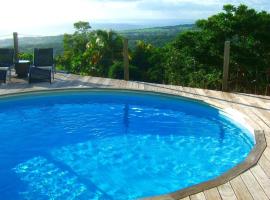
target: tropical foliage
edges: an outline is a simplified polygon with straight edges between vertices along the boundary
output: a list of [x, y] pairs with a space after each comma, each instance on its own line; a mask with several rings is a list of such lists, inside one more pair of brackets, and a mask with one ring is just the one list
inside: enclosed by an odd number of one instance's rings
[[[204, 20], [198, 20], [195, 27], [179, 34], [173, 41], [161, 47], [156, 47], [152, 44], [141, 41], [137, 41], [134, 47], [129, 53], [131, 68], [131, 79], [136, 80], [170, 84], [176, 84], [184, 86], [197, 87], [221, 90], [221, 83], [223, 67], [223, 62], [224, 42], [228, 40], [231, 42], [230, 77], [230, 90], [258, 93], [264, 93], [267, 88], [270, 69], [270, 14], [264, 11], [259, 12], [244, 5], [236, 7], [232, 5], [225, 5], [223, 11]], [[123, 78], [123, 73], [122, 36], [112, 31], [92, 31], [88, 22], [79, 22], [74, 24], [76, 30], [74, 34], [68, 35], [64, 35], [64, 53], [57, 60], [60, 65], [67, 70], [73, 73], [86, 74], [96, 76], [118, 78]]]
[[58, 57], [57, 62], [63, 67], [67, 70], [73, 73], [88, 74], [98, 76], [106, 77], [109, 71], [109, 67], [113, 65], [114, 61], [122, 59], [122, 40], [120, 36], [116, 33], [112, 31], [104, 31], [100, 30], [96, 31], [90, 31], [91, 28], [88, 22], [78, 22], [73, 25], [76, 30], [73, 35], [67, 34], [64, 35], [64, 51], [63, 55]]

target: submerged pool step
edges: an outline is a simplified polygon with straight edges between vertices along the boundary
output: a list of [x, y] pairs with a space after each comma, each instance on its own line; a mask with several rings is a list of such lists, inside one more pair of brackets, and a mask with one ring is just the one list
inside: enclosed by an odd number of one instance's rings
[[81, 200], [98, 199], [104, 199], [104, 194], [97, 190], [92, 190], [92, 187], [90, 191], [85, 183], [81, 183], [77, 176], [71, 173], [66, 170], [63, 170], [53, 163], [43, 157], [36, 157], [32, 159], [18, 165], [14, 169], [15, 173], [19, 176], [22, 181], [26, 183], [26, 190], [19, 193], [24, 199], [28, 199], [55, 200], [73, 200], [77, 199]]

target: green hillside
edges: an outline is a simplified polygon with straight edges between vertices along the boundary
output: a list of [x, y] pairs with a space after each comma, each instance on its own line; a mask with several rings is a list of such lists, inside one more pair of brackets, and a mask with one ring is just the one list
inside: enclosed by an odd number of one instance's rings
[[[137, 40], [142, 40], [153, 45], [158, 47], [162, 46], [171, 41], [181, 32], [190, 29], [194, 28], [194, 25], [186, 24], [188, 25], [183, 25], [171, 26], [151, 28], [140, 29], [120, 31], [117, 31], [119, 34], [129, 39], [130, 48], [134, 47]], [[20, 52], [32, 52], [34, 48], [40, 48], [53, 47], [57, 56], [63, 52], [63, 35], [58, 36], [34, 37], [27, 37], [19, 38], [19, 44]], [[10, 47], [14, 44], [12, 39], [6, 39], [4, 40], [0, 40], [0, 47]]]
[[129, 39], [129, 43], [131, 48], [134, 47], [137, 40], [142, 40], [147, 43], [150, 43], [157, 47], [160, 47], [173, 40], [179, 33], [187, 30], [194, 29], [194, 25], [190, 24], [185, 25], [170, 26], [160, 27], [150, 28], [131, 30], [123, 31], [119, 32], [120, 34]]

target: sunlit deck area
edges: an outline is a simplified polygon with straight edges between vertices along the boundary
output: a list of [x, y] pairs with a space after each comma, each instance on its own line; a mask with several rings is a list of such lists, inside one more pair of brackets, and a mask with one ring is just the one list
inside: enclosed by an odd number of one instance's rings
[[[78, 88], [99, 88], [120, 89], [124, 89], [155, 92], [177, 95], [194, 99], [201, 100], [218, 107], [222, 109], [233, 109], [238, 111], [243, 114], [245, 121], [255, 130], [259, 130], [264, 131], [267, 144], [270, 144], [270, 97], [253, 95], [247, 94], [227, 93], [216, 91], [176, 86], [131, 81], [115, 80], [111, 79], [86, 76], [82, 76], [62, 73], [57, 73], [52, 84], [46, 82], [42, 83], [28, 84], [27, 80], [13, 78], [6, 84], [0, 85], [0, 94], [2, 95], [22, 92], [57, 89]], [[259, 200], [270, 199], [270, 148], [268, 145], [257, 165], [248, 170], [235, 178], [226, 183], [205, 191], [182, 198], [175, 196], [166, 196], [154, 199], [163, 199], [170, 200], [174, 199], [197, 200], [218, 200], [237, 199], [242, 200], [257, 199]]]

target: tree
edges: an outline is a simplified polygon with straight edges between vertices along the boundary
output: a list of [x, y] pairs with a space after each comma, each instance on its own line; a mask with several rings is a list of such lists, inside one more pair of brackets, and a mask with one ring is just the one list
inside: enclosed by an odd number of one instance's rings
[[75, 31], [74, 34], [65, 34], [63, 39], [64, 47], [64, 51], [63, 56], [62, 56], [58, 58], [59, 64], [65, 67], [65, 69], [71, 72], [76, 73], [87, 74], [87, 64], [83, 58], [83, 55], [86, 49], [86, 46], [88, 42], [91, 37], [92, 33], [90, 30], [91, 27], [88, 22], [78, 22], [74, 24]]
[[[108, 73], [109, 78], [120, 79], [124, 79], [124, 66], [123, 62], [117, 61], [110, 67], [109, 74]], [[130, 65], [129, 64], [130, 80], [139, 80], [140, 78], [140, 72], [136, 66]]]
[[[179, 65], [190, 58], [194, 59], [197, 69], [204, 69], [200, 72], [205, 76], [200, 78], [204, 79], [205, 84], [208, 88], [219, 89], [221, 87], [217, 85], [220, 81], [214, 80], [213, 77], [218, 75], [217, 79], [221, 79], [223, 58], [224, 41], [231, 40], [231, 54], [230, 67], [231, 87], [236, 87], [237, 89], [247, 91], [247, 88], [254, 88], [253, 91], [263, 91], [267, 83], [265, 71], [269, 68], [270, 57], [270, 37], [269, 33], [270, 29], [270, 15], [264, 11], [259, 12], [244, 5], [236, 7], [232, 5], [225, 5], [222, 12], [212, 16], [205, 20], [199, 20], [195, 23], [198, 28], [199, 29], [181, 33], [172, 44], [172, 48], [180, 54], [184, 53], [185, 57], [182, 56], [183, 60]], [[189, 76], [193, 72], [188, 70], [181, 76]], [[173, 62], [169, 58], [168, 62]], [[185, 68], [188, 69], [188, 63]], [[174, 55], [180, 57], [180, 55]]]
[[81, 34], [85, 33], [86, 34], [90, 31], [91, 27], [89, 23], [90, 22], [86, 22], [81, 21], [74, 23], [74, 27], [76, 30], [75, 34], [76, 33]]
[[238, 87], [247, 87], [254, 88], [254, 82], [256, 87], [262, 87], [261, 90], [263, 89], [265, 84], [267, 84], [266, 79], [265, 72], [269, 66], [270, 62], [269, 58], [270, 46], [269, 47], [270, 37], [269, 33], [270, 29], [270, 15], [264, 11], [258, 12], [253, 9], [249, 9], [247, 6], [243, 5], [236, 7], [232, 5], [224, 5], [224, 12], [218, 14], [211, 17], [207, 20], [201, 20], [197, 22], [197, 26], [201, 29], [204, 36], [208, 35], [209, 39], [209, 46], [216, 51], [218, 55], [223, 55], [223, 45], [225, 40], [231, 40], [231, 79]]
[[133, 50], [132, 55], [131, 64], [138, 67], [138, 68], [141, 72], [142, 76], [142, 80], [146, 80], [148, 79], [147, 75], [147, 71], [152, 67], [150, 61], [151, 56], [153, 55], [153, 51], [154, 47], [150, 44], [148, 44], [142, 41], [137, 41], [134, 51]]
[[122, 59], [122, 38], [116, 32], [99, 30], [95, 31], [91, 31], [91, 27], [89, 23], [80, 21], [74, 24], [75, 32], [72, 34], [64, 34], [64, 51], [63, 56], [59, 57], [58, 60], [59, 64], [69, 71], [73, 73], [85, 74], [90, 75], [106, 77], [108, 76], [109, 67], [116, 61]]
[[99, 76], [106, 77], [108, 76], [109, 68], [115, 61], [118, 61], [123, 59], [122, 51], [123, 47], [122, 37], [117, 34], [118, 33], [111, 31], [107, 31], [99, 30], [94, 33], [94, 34], [92, 38], [87, 44], [87, 48], [85, 52], [85, 56], [88, 57], [89, 62], [92, 66], [92, 71], [94, 71], [94, 74]]
[[[230, 80], [230, 86], [238, 91], [249, 92], [262, 93], [268, 84], [268, 78], [266, 72], [270, 72], [270, 14], [264, 11], [259, 12], [244, 5], [234, 6], [229, 4], [224, 6], [223, 11], [206, 19], [196, 21], [196, 27], [180, 33], [173, 41], [160, 48], [156, 48], [151, 44], [141, 41], [137, 41], [136, 45], [131, 53], [131, 64], [136, 68], [135, 72], [140, 75], [133, 78], [137, 80], [161, 83], [177, 84], [185, 86], [199, 87], [219, 90], [221, 87], [221, 83], [223, 68], [223, 60], [224, 42], [227, 40], [231, 40]], [[75, 73], [86, 74], [105, 77], [122, 77], [121, 73], [123, 56], [122, 53], [122, 38], [116, 33], [112, 31], [90, 31], [91, 26], [86, 22], [80, 22], [73, 24], [76, 30], [74, 34], [64, 36], [64, 54], [60, 60], [68, 70]]]

